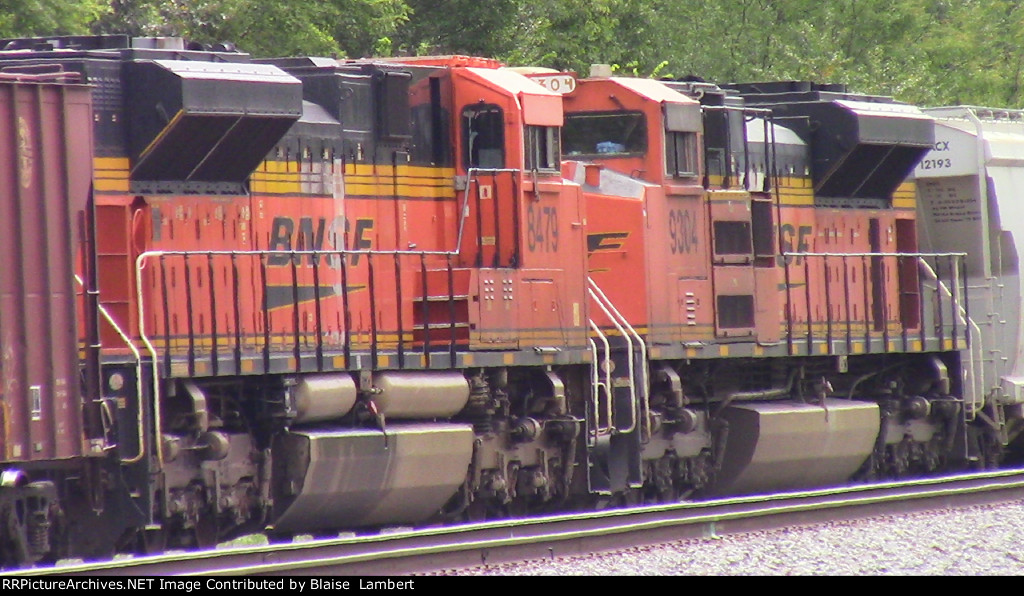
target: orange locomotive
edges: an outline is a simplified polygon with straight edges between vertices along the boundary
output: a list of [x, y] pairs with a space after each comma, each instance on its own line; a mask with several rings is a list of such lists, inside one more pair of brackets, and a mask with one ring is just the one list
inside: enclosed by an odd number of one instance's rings
[[[958, 254], [925, 254], [916, 247], [913, 188], [903, 180], [932, 142], [932, 120], [912, 107], [829, 89], [787, 89], [788, 97], [698, 83], [558, 75], [535, 80], [491, 60], [458, 56], [373, 60], [288, 58], [258, 61], [228, 48], [186, 48], [179, 40], [110, 37], [9, 40], [0, 60], [10, 70], [73, 73], [93, 87], [91, 138], [67, 137], [76, 156], [93, 155], [92, 192], [78, 178], [67, 193], [52, 183], [43, 201], [82, 215], [78, 298], [52, 284], [53, 303], [79, 322], [81, 387], [50, 391], [45, 370], [4, 362], [0, 559], [9, 566], [56, 558], [207, 544], [252, 530], [276, 536], [458, 520], [843, 483], [851, 479], [943, 470], [997, 451], [1000, 442], [973, 421], [980, 403], [961, 373], [967, 318]], [[27, 421], [40, 399], [39, 424], [65, 429], [78, 449], [58, 453]], [[4, 337], [4, 354], [18, 350], [46, 321]], [[71, 237], [72, 224], [58, 222], [26, 233]], [[20, 300], [3, 302], [0, 333], [18, 317]], [[25, 145], [7, 137], [5, 151], [19, 155]], [[54, 353], [75, 352], [51, 341]]]
[[[584, 207], [578, 185], [563, 181], [559, 167], [560, 97], [488, 60], [451, 57], [405, 63], [311, 59], [254, 60], [226, 49], [187, 49], [177, 40], [133, 40], [114, 36], [9, 41], [1, 58], [11, 70], [68, 72], [93, 85], [93, 139], [76, 143], [75, 154], [94, 154], [92, 206], [95, 245], [82, 248], [84, 290], [97, 304], [77, 306], [82, 322], [98, 321], [96, 337], [85, 342], [100, 378], [81, 400], [100, 412], [88, 451], [54, 469], [27, 449], [32, 433], [5, 434], [5, 467], [18, 479], [7, 494], [4, 562], [22, 563], [67, 555], [98, 556], [120, 549], [152, 550], [171, 545], [205, 545], [240, 532], [272, 530], [275, 535], [419, 522], [435, 517], [488, 516], [515, 507], [569, 500], [591, 358], [586, 320]], [[77, 411], [78, 391], [43, 417]], [[38, 518], [22, 519], [15, 511], [37, 501]], [[28, 398], [13, 390], [3, 400], [21, 404]]]
[[[992, 451], [993, 434], [983, 426], [964, 427], [964, 413], [978, 410], [980, 402], [956, 374], [968, 337], [961, 254], [918, 252], [914, 190], [904, 179], [933, 142], [933, 122], [918, 109], [883, 98], [847, 94], [843, 88], [787, 83], [738, 86], [732, 91], [702, 82], [653, 81], [605, 75], [563, 83], [566, 119], [563, 138], [566, 177], [581, 184], [588, 202], [589, 276], [636, 330], [650, 370], [649, 395], [643, 396], [647, 433], [632, 446], [633, 471], [609, 484], [618, 490], [637, 479], [660, 495], [727, 494], [840, 483], [853, 476], [870, 478], [936, 471], [954, 461]], [[541, 82], [564, 76], [544, 74]]]

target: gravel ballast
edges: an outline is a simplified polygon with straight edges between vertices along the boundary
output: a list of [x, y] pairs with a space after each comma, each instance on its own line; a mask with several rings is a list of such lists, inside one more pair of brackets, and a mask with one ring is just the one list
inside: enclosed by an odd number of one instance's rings
[[451, 575], [567, 575], [587, 576], [632, 575], [917, 575], [1024, 575], [1024, 503], [1013, 503], [942, 511], [918, 513], [732, 535], [633, 548], [614, 552], [486, 566], [447, 572]]

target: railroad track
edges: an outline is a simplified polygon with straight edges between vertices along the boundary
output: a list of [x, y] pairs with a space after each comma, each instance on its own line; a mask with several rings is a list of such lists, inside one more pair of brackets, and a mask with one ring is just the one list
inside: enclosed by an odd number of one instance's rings
[[387, 534], [251, 547], [242, 547], [25, 570], [0, 575], [37, 576], [171, 576], [175, 575], [230, 576], [397, 576], [442, 574], [447, 570], [591, 552], [838, 520], [1024, 500], [1024, 468], [919, 480], [770, 495], [611, 510], [599, 512], [462, 525], [453, 527], [402, 531]]

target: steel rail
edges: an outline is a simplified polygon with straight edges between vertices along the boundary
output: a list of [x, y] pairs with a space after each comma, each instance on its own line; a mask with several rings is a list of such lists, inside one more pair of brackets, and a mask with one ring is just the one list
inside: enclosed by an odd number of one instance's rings
[[201, 575], [205, 577], [315, 575], [371, 576], [432, 575], [451, 570], [543, 558], [560, 557], [646, 545], [834, 521], [1024, 500], [1024, 469], [1019, 469], [847, 487], [641, 507], [403, 531], [384, 534], [252, 547], [239, 547], [15, 571], [18, 576], [80, 576], [84, 575], [135, 576]]

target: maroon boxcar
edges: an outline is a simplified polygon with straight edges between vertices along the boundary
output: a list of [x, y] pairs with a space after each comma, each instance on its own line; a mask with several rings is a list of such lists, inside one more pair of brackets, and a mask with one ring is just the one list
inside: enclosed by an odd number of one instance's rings
[[92, 103], [89, 86], [69, 82], [68, 76], [0, 74], [0, 207], [0, 416], [0, 446], [3, 462], [28, 462], [82, 457], [90, 448], [83, 431], [83, 410], [79, 365], [76, 301], [75, 265], [79, 233], [76, 220], [88, 204], [92, 175]]

